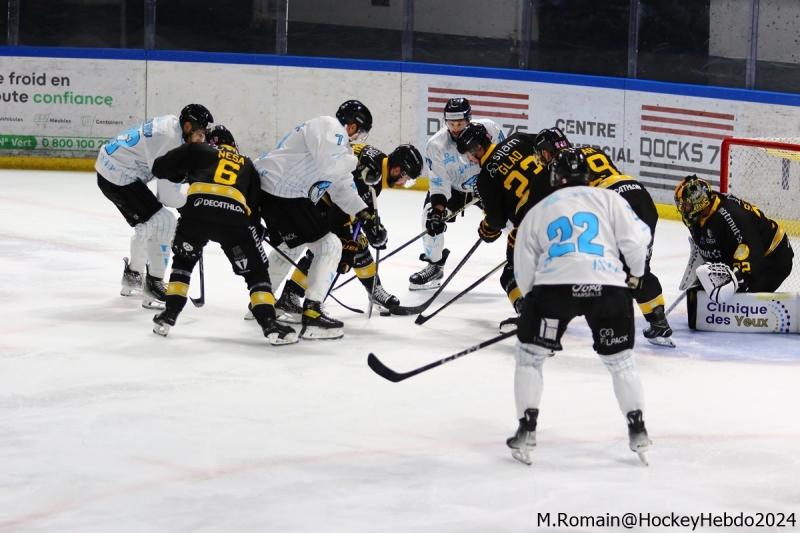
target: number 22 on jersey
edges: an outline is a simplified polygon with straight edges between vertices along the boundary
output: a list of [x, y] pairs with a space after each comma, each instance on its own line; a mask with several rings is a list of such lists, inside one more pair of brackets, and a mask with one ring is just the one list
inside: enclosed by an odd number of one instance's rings
[[[577, 212], [572, 216], [571, 220], [565, 216], [561, 216], [549, 224], [547, 228], [547, 236], [550, 241], [556, 241], [550, 246], [549, 253], [550, 258], [558, 257], [575, 252], [603, 256], [604, 252], [603, 246], [592, 241], [598, 236], [599, 224], [596, 214], [587, 212]], [[576, 242], [572, 242], [573, 236], [577, 229], [579, 231]]]

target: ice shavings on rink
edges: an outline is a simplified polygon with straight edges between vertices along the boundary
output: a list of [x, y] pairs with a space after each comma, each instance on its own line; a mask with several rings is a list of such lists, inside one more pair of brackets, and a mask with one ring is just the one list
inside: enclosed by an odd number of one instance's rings
[[[475, 532], [536, 530], [539, 513], [605, 516], [609, 514], [800, 513], [800, 419], [795, 412], [800, 402], [800, 337], [793, 335], [699, 333], [688, 331], [683, 304], [670, 315], [677, 349], [651, 347], [640, 334], [645, 322], [638, 310], [636, 358], [646, 397], [645, 418], [653, 443], [646, 468], [629, 449], [625, 421], [616, 404], [609, 373], [592, 350], [588, 328], [577, 319], [564, 336], [565, 350], [544, 362], [544, 392], [531, 467], [513, 459], [504, 441], [515, 433], [513, 341], [504, 341], [398, 384], [381, 379], [366, 366], [367, 353], [374, 352], [389, 367], [403, 373], [496, 336], [498, 323], [513, 313], [495, 275], [421, 327], [412, 317], [364, 317], [328, 301], [328, 312], [345, 322], [345, 339], [272, 348], [253, 323], [243, 320], [249, 295], [217, 246], [209, 245], [205, 257], [206, 303], [202, 309], [188, 305], [166, 339], [152, 334], [152, 312], [141, 309], [139, 300], [118, 296], [130, 229], [97, 188], [94, 174], [0, 171], [0, 465], [0, 532], [219, 531]], [[688, 255], [687, 231], [677, 222], [661, 221], [656, 239], [652, 269], [660, 277], [668, 304], [675, 300]], [[424, 193], [388, 190], [378, 201], [389, 233], [389, 252], [418, 233]], [[406, 305], [418, 305], [432, 293], [407, 291], [408, 277], [421, 268], [421, 245], [413, 245], [379, 266], [384, 285]], [[427, 312], [435, 310], [505, 258], [503, 241], [482, 245]], [[476, 240], [480, 211], [471, 209], [447, 230], [448, 275]], [[334, 295], [350, 306], [367, 309], [366, 290], [352, 282]], [[189, 295], [200, 295], [195, 273]]]

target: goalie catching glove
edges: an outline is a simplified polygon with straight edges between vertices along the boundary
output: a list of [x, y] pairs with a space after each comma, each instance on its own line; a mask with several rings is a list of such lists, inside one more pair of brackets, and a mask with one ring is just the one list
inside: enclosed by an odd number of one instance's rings
[[365, 234], [370, 245], [377, 250], [382, 250], [386, 249], [388, 238], [388, 233], [386, 229], [382, 224], [379, 217], [371, 214], [366, 209], [361, 211], [356, 215], [357, 219], [361, 221], [361, 227]]
[[717, 303], [723, 303], [731, 298], [737, 291], [743, 278], [737, 267], [732, 269], [727, 265], [723, 263], [707, 263], [699, 266], [696, 271], [698, 277], [704, 289], [708, 294], [710, 299]]
[[487, 223], [485, 219], [480, 222], [478, 230], [479, 235], [482, 240], [487, 243], [491, 243], [499, 239], [502, 234], [502, 230], [493, 230]]

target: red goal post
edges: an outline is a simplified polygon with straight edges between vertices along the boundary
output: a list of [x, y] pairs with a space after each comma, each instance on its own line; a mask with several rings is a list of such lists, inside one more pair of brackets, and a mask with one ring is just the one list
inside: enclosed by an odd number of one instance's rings
[[800, 138], [728, 138], [722, 141], [720, 169], [720, 192], [730, 193], [755, 205], [768, 217], [782, 224], [791, 242], [795, 255], [793, 272], [780, 288], [778, 292], [800, 292]]

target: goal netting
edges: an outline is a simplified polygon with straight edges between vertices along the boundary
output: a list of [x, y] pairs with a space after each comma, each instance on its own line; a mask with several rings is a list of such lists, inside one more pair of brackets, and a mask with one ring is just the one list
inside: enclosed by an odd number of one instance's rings
[[780, 287], [778, 292], [800, 292], [800, 138], [728, 138], [722, 142], [720, 190], [732, 194], [757, 206], [767, 217], [783, 224], [795, 253], [793, 271]]

